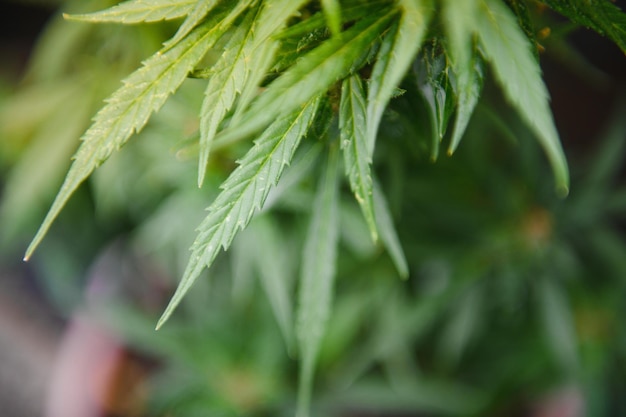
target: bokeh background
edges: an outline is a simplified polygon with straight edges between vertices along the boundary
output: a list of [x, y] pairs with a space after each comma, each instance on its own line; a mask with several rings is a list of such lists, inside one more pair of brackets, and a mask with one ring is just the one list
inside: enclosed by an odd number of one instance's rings
[[[271, 236], [286, 243], [280, 261], [286, 271], [296, 270], [298, 217], [312, 192], [306, 182], [278, 204], [277, 214], [262, 216], [203, 280], [181, 308], [181, 313], [159, 333], [152, 330], [183, 269], [195, 228], [232, 165], [234, 151], [217, 152], [208, 185], [197, 190], [193, 140], [202, 90], [194, 79], [182, 88], [139, 136], [101, 168], [73, 198], [30, 263], [22, 263], [23, 253], [60, 185], [82, 133], [106, 96], [176, 29], [172, 23], [131, 27], [64, 22], [59, 11], [94, 11], [113, 3], [108, 1], [4, 0], [0, 7], [0, 405], [2, 416], [90, 417], [95, 416], [291, 415], [296, 389], [296, 363], [257, 281], [243, 278], [257, 274], [242, 254], [262, 251]], [[626, 174], [626, 57], [615, 45], [591, 31], [569, 26], [547, 10], [536, 22], [544, 76], [552, 98], [552, 107], [573, 175], [571, 195], [563, 201], [555, 195], [543, 155], [490, 82], [458, 154], [432, 164], [418, 148], [405, 155], [399, 145], [381, 146], [377, 162], [411, 267], [411, 279], [402, 283], [394, 275], [388, 259], [362, 240], [363, 225], [353, 224], [355, 206], [346, 205], [342, 219], [346, 226], [333, 321], [325, 345], [318, 378], [315, 410], [324, 416], [417, 416], [464, 415], [566, 417], [626, 415]], [[412, 104], [400, 96], [388, 116], [386, 136], [404, 137], [411, 129], [398, 120]]]

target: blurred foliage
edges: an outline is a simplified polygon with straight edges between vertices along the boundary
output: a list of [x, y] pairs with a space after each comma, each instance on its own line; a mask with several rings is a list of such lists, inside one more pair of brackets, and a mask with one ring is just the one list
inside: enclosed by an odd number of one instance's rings
[[[343, 24], [352, 34], [366, 12], [398, 6], [382, 0], [368, 8], [355, 2], [324, 1], [321, 9], [311, 5], [278, 38], [281, 42], [275, 62], [258, 62], [259, 71], [275, 71], [265, 82], [270, 99], [241, 96], [242, 108], [225, 108], [214, 122], [197, 113], [206, 107], [206, 77], [216, 77], [220, 54], [210, 53], [153, 116], [135, 137], [97, 169], [64, 210], [32, 262], [57, 307], [68, 314], [86, 301], [83, 291], [87, 265], [123, 240], [123, 249], [108, 262], [135, 266], [109, 278], [123, 289], [89, 302], [88, 310], [122, 336], [129, 348], [154, 361], [147, 385], [146, 415], [294, 415], [300, 377], [300, 413], [305, 414], [314, 371], [316, 375], [311, 407], [312, 415], [351, 415], [360, 411], [401, 412], [441, 416], [510, 415], [564, 385], [581, 389], [588, 417], [625, 414], [626, 335], [620, 320], [626, 310], [626, 242], [622, 234], [626, 202], [621, 169], [626, 134], [625, 103], [619, 102], [593, 157], [572, 164], [571, 196], [559, 199], [542, 148], [535, 143], [537, 118], [547, 117], [542, 107], [524, 110], [524, 98], [514, 98], [516, 77], [505, 79], [517, 52], [492, 43], [496, 35], [483, 27], [467, 54], [445, 40], [436, 24], [423, 34], [427, 41], [404, 77], [381, 57], [386, 47], [413, 48], [401, 36], [398, 18], [384, 28], [397, 37], [373, 37], [374, 46], [354, 61], [377, 63], [348, 72], [344, 82], [330, 87], [327, 98], [308, 101], [301, 114], [314, 120], [277, 185], [241, 215], [251, 223], [233, 239], [230, 249], [193, 268], [193, 284], [178, 312], [158, 333], [153, 330], [167, 295], [188, 267], [189, 249], [208, 203], [226, 198], [219, 184], [238, 184], [247, 162], [263, 156], [263, 133], [252, 148], [241, 139], [272, 122], [259, 109], [276, 118], [266, 132], [290, 119], [271, 88], [273, 81], [302, 95], [300, 79], [280, 81], [296, 65], [302, 78], [311, 74], [297, 56], [346, 41], [336, 34]], [[128, 27], [65, 22], [55, 15], [42, 36], [21, 84], [12, 92], [3, 93], [0, 108], [0, 165], [5, 178], [0, 218], [2, 256], [18, 256], [62, 182], [79, 135], [90, 126], [90, 118], [126, 76], [172, 35], [182, 43], [187, 39], [174, 22]], [[506, 18], [507, 39], [537, 42], [536, 23], [551, 24], [550, 15], [533, 1], [487, 2]], [[549, 1], [548, 5], [577, 22], [596, 28], [624, 18], [612, 5], [599, 23], [593, 10], [574, 10], [571, 1]], [[381, 109], [369, 102], [376, 70], [397, 79], [396, 84], [380, 81], [390, 105]], [[113, 5], [106, 1], [67, 1], [62, 12], [79, 14]], [[202, 136], [234, 119], [241, 121], [242, 133], [219, 129], [209, 155]], [[453, 156], [432, 162], [444, 137], [454, 151], [462, 135], [464, 139]], [[203, 183], [199, 191], [197, 157], [208, 159]], [[529, 47], [519, 73], [539, 56]], [[219, 48], [241, 35], [242, 19]], [[345, 182], [339, 181], [340, 151], [347, 166]], [[623, 30], [605, 34], [620, 46]], [[372, 153], [371, 130], [377, 131], [376, 152]], [[492, 88], [490, 68], [503, 91]], [[460, 61], [468, 72], [456, 74]], [[189, 16], [181, 25], [195, 25]], [[563, 38], [553, 42], [567, 49]], [[213, 263], [206, 275], [198, 272]]]

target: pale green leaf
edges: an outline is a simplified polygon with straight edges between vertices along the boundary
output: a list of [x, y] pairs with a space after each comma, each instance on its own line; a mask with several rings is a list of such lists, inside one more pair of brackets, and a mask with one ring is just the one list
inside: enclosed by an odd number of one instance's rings
[[200, 26], [176, 46], [164, 52], [160, 51], [145, 61], [142, 67], [124, 80], [124, 85], [107, 99], [107, 104], [96, 114], [93, 124], [82, 137], [82, 143], [74, 157], [74, 161], [56, 198], [26, 253], [25, 259], [29, 258], [71, 195], [90, 174], [116, 150], [120, 149], [134, 132], [141, 130], [147, 122], [151, 114], [162, 106], [170, 95], [179, 87], [193, 68], [222, 34], [222, 26], [224, 14], [217, 14], [204, 25]]
[[456, 78], [456, 91], [457, 97], [455, 123], [448, 151], [449, 156], [455, 151], [463, 135], [476, 105], [482, 89], [483, 77], [482, 63], [476, 53], [473, 40], [474, 29], [476, 25], [477, 5], [476, 0], [457, 1], [453, 0], [445, 0], [443, 4], [442, 16], [446, 35], [448, 40], [447, 52]]
[[182, 279], [174, 295], [158, 323], [157, 329], [167, 320], [204, 268], [209, 267], [221, 249], [227, 250], [238, 231], [246, 227], [255, 212], [261, 208], [272, 186], [277, 183], [286, 164], [290, 162], [301, 139], [306, 132], [315, 115], [320, 99], [315, 99], [296, 112], [277, 120], [267, 128], [240, 162], [238, 167], [221, 186], [222, 191], [209, 208], [209, 214], [198, 228], [199, 233], [191, 248], [192, 254]]
[[433, 10], [430, 0], [403, 0], [399, 2], [402, 12], [400, 19], [386, 34], [381, 45], [372, 73], [369, 85], [368, 96], [367, 120], [368, 126], [368, 148], [370, 155], [373, 153], [377, 132], [383, 112], [396, 89], [412, 63], [423, 41]]
[[365, 94], [359, 75], [353, 75], [343, 81], [339, 115], [340, 137], [341, 148], [343, 152], [346, 174], [349, 180], [351, 188], [360, 206], [371, 233], [372, 240], [376, 241], [378, 237], [374, 212], [374, 207], [372, 193], [371, 158], [368, 151], [367, 142], [366, 103]]
[[511, 11], [501, 1], [489, 0], [482, 0], [477, 18], [476, 30], [483, 46], [485, 57], [489, 61], [497, 79], [501, 85], [506, 96], [538, 138], [548, 157], [554, 172], [559, 193], [567, 195], [569, 183], [568, 169], [549, 105], [547, 90], [541, 76], [541, 70], [531, 51], [527, 38], [519, 27]]
[[297, 333], [300, 355], [300, 369], [297, 417], [308, 417], [315, 366], [326, 327], [331, 311], [333, 282], [335, 276], [339, 226], [338, 201], [338, 153], [336, 149], [331, 149], [325, 171], [319, 182], [317, 194], [312, 209], [312, 217], [310, 222], [303, 253], [297, 322]]
[[285, 240], [280, 234], [274, 222], [267, 216], [258, 216], [250, 226], [251, 234], [254, 238], [255, 244], [252, 254], [255, 266], [258, 271], [260, 280], [264, 290], [270, 302], [274, 315], [282, 333], [286, 346], [290, 351], [294, 340], [292, 307], [290, 301], [290, 276], [292, 272], [289, 267], [290, 261], [290, 251], [284, 247]]
[[226, 130], [222, 135], [222, 140], [230, 140], [248, 135], [262, 128], [278, 117], [294, 110], [300, 107], [314, 96], [326, 91], [334, 83], [357, 69], [363, 64], [362, 59], [382, 30], [388, 23], [393, 16], [393, 12], [387, 11], [369, 16], [356, 23], [339, 37], [332, 37], [317, 48], [305, 55], [292, 67], [269, 85], [264, 93], [255, 101], [251, 105], [239, 124]]
[[403, 278], [408, 277], [409, 273], [408, 264], [403, 250], [395, 229], [394, 223], [381, 187], [374, 180], [373, 193], [374, 208], [376, 215], [376, 222], [379, 233], [380, 239], [388, 252], [399, 274]]
[[[197, 0], [190, 11], [187, 13], [187, 17], [180, 26], [176, 33], [165, 45], [167, 47], [174, 45], [182, 39], [196, 27], [209, 13], [219, 2], [219, 0]], [[244, 1], [237, 1], [240, 4], [247, 3]]]
[[98, 23], [111, 22], [129, 24], [144, 22], [153, 22], [174, 19], [187, 15], [193, 8], [195, 3], [200, 3], [196, 0], [129, 0], [104, 10], [92, 13], [82, 14], [64, 14], [64, 19]]
[[250, 60], [246, 53], [248, 43], [252, 41], [251, 35], [254, 19], [257, 14], [258, 8], [250, 11], [242, 22], [237, 25], [220, 58], [209, 71], [209, 79], [200, 115], [200, 153], [199, 162], [198, 185], [201, 186], [204, 179], [210, 151], [210, 147], [220, 124], [233, 105], [238, 95], [243, 89], [247, 75], [250, 70]]
[[341, 23], [342, 19], [341, 14], [341, 8], [340, 4], [338, 0], [322, 0], [321, 2], [324, 14], [326, 18], [328, 24], [333, 34], [337, 36], [340, 35], [341, 29]]

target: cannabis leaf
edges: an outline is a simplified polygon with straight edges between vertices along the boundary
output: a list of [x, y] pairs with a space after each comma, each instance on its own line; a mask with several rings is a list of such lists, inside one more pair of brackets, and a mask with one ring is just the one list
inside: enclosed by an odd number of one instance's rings
[[403, 250], [393, 223], [393, 219], [388, 207], [387, 202], [381, 187], [375, 180], [373, 186], [373, 194], [374, 208], [376, 215], [376, 224], [381, 240], [388, 252], [399, 274], [403, 278], [407, 278], [409, 274], [408, 264]]
[[191, 249], [192, 253], [182, 279], [175, 293], [158, 323], [157, 328], [161, 327], [172, 313], [204, 268], [211, 265], [221, 248], [226, 250], [230, 245], [236, 233], [248, 224], [255, 211], [261, 209], [271, 187], [277, 183], [285, 167], [291, 160], [295, 151], [315, 116], [320, 100], [315, 98], [298, 111], [278, 119], [267, 128], [240, 162], [238, 167], [221, 186], [222, 191], [209, 208], [209, 214], [198, 228], [198, 235]]
[[339, 225], [338, 220], [338, 157], [336, 149], [330, 149], [325, 171], [319, 182], [318, 189], [313, 206], [311, 219], [303, 252], [297, 321], [297, 335], [300, 353], [300, 375], [297, 417], [308, 417], [315, 366], [320, 347], [330, 315], [333, 283], [335, 275]]
[[556, 128], [553, 121], [548, 101], [548, 93], [541, 77], [541, 70], [531, 51], [527, 39], [519, 27], [511, 11], [498, 0], [481, 0], [475, 29], [484, 48], [484, 54], [493, 69], [497, 79], [503, 88], [506, 96], [524, 120], [537, 136], [551, 163], [556, 179], [558, 191], [563, 194], [568, 193], [569, 177], [567, 165]]
[[252, 103], [239, 124], [224, 131], [221, 135], [223, 140], [227, 140], [248, 135], [262, 128], [274, 119], [294, 110], [318, 94], [327, 90], [332, 84], [359, 68], [363, 63], [363, 58], [367, 53], [373, 42], [393, 16], [395, 12], [388, 11], [370, 16], [361, 20], [337, 37], [332, 37], [315, 49], [302, 57], [282, 75], [270, 84], [264, 93]]
[[567, 17], [577, 23], [593, 29], [600, 34], [609, 38], [626, 54], [626, 14], [616, 5], [607, 0], [587, 0], [583, 1], [573, 0], [540, 0], [551, 8]]
[[383, 112], [399, 83], [406, 73], [420, 46], [425, 35], [432, 13], [432, 3], [428, 0], [404, 0], [399, 2], [402, 12], [399, 22], [392, 25], [382, 42], [376, 62], [372, 70], [372, 75], [369, 83], [367, 116], [368, 130], [368, 150], [371, 156], [374, 149], [375, 139]]
[[[181, 25], [174, 36], [166, 44], [167, 47], [175, 44], [183, 38], [206, 17], [213, 7], [214, 8], [219, 2], [219, 0], [200, 0], [195, 2], [192, 9], [188, 13], [186, 18]], [[237, 7], [247, 7], [249, 1], [238, 1]]]
[[143, 22], [153, 22], [174, 19], [187, 15], [198, 1], [196, 0], [130, 0], [104, 10], [92, 13], [82, 14], [64, 14], [65, 19], [72, 20], [99, 23], [111, 22], [127, 24], [131, 24]]
[[29, 258], [71, 195], [90, 174], [116, 150], [120, 149], [134, 132], [141, 130], [147, 122], [151, 114], [162, 106], [170, 95], [179, 87], [196, 64], [219, 39], [237, 14], [229, 13], [227, 9], [216, 13], [173, 48], [160, 51], [144, 62], [143, 66], [124, 80], [124, 85], [106, 100], [107, 104], [96, 114], [93, 124], [82, 137], [82, 143], [74, 157], [74, 161], [58, 194], [41, 226], [26, 252], [25, 259]]
[[371, 160], [367, 145], [367, 127], [365, 94], [359, 75], [353, 75], [343, 81], [339, 113], [340, 138], [341, 148], [343, 152], [346, 172], [352, 190], [360, 206], [371, 233], [372, 238], [375, 242], [379, 236], [376, 227], [372, 195]]

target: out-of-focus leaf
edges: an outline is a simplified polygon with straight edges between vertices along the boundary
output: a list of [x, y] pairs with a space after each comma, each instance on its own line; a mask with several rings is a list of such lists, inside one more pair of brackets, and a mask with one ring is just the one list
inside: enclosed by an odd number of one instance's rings
[[423, 41], [433, 10], [430, 0], [404, 0], [399, 2], [402, 11], [399, 21], [391, 27], [383, 39], [372, 73], [368, 87], [367, 110], [368, 140], [368, 151], [372, 156], [375, 145], [375, 140], [383, 112], [403, 77], [404, 77]]
[[341, 8], [340, 4], [338, 0], [322, 0], [321, 3], [322, 3], [323, 11], [329, 26], [334, 35], [339, 35], [341, 31], [341, 23], [342, 19], [341, 12]]
[[534, 26], [525, 0], [505, 0], [510, 9], [512, 10], [516, 17], [519, 25], [528, 39], [532, 47], [531, 49], [536, 59], [539, 58]]
[[519, 27], [511, 11], [501, 2], [493, 0], [482, 0], [479, 9], [476, 30], [483, 46], [486, 59], [490, 62], [497, 79], [503, 88], [506, 96], [535, 134], [548, 156], [556, 178], [557, 191], [563, 195], [567, 194], [569, 185], [569, 176], [567, 164], [554, 123], [548, 101], [548, 93], [541, 77], [541, 70], [531, 51], [527, 39]]
[[372, 192], [371, 157], [367, 146], [366, 99], [361, 80], [357, 74], [345, 79], [342, 85], [342, 89], [339, 113], [340, 141], [344, 157], [345, 170], [352, 190], [360, 206], [371, 233], [372, 240], [376, 241], [378, 237], [375, 218]]
[[393, 11], [383, 10], [379, 13], [369, 16], [356, 23], [339, 37], [332, 37], [317, 48], [300, 58], [293, 66], [277, 79], [270, 84], [257, 100], [253, 102], [241, 121], [237, 126], [232, 126], [217, 137], [227, 141], [240, 137], [244, 137], [264, 127], [277, 117], [293, 111], [318, 94], [325, 91], [335, 82], [356, 70], [358, 66], [363, 64], [362, 59], [382, 30], [394, 15]]
[[576, 337], [572, 315], [570, 308], [567, 304], [567, 298], [562, 288], [559, 288], [552, 280], [544, 279], [537, 284], [538, 298], [543, 317], [547, 339], [553, 350], [556, 358], [563, 365], [567, 371], [574, 372], [578, 365], [578, 358]]
[[[449, 74], [450, 68], [446, 57], [440, 45], [433, 44], [424, 48], [418, 60], [414, 64], [418, 86], [428, 106], [433, 133], [432, 142], [431, 157], [434, 161], [437, 157], [439, 147], [447, 128], [449, 118], [454, 109], [455, 96]], [[463, 97], [471, 100], [471, 97]]]
[[331, 149], [325, 171], [320, 180], [303, 252], [297, 321], [297, 335], [300, 354], [300, 369], [297, 417], [308, 417], [315, 367], [321, 344], [330, 315], [334, 280], [335, 276], [339, 224], [338, 203], [338, 150]]
[[221, 249], [227, 249], [238, 231], [246, 227], [256, 210], [261, 209], [271, 187], [277, 183], [286, 165], [290, 162], [297, 147], [315, 116], [320, 99], [315, 99], [299, 111], [279, 119], [267, 128], [240, 162], [238, 167], [221, 186], [222, 191], [209, 208], [209, 214], [198, 228], [199, 233], [191, 249], [192, 253], [183, 277], [175, 293], [158, 323], [157, 328], [161, 327], [173, 312], [191, 286], [205, 268], [210, 266]]
[[602, 35], [607, 37], [617, 44], [620, 49], [626, 54], [626, 14], [616, 5], [607, 0], [587, 0], [583, 1], [575, 0], [540, 0], [551, 8], [577, 23], [590, 28]]
[[60, 190], [47, 215], [26, 252], [25, 259], [28, 259], [42, 239], [62, 208], [73, 193], [90, 174], [115, 151], [121, 148], [128, 140], [132, 134], [139, 131], [144, 127], [152, 113], [162, 107], [170, 94], [177, 90], [192, 69], [208, 50], [222, 35], [225, 30], [236, 16], [224, 12], [215, 15], [173, 48], [157, 53], [144, 62], [143, 66], [124, 80], [124, 85], [107, 99], [107, 104], [96, 114], [93, 124], [82, 137], [82, 143], [74, 157], [74, 161]]
[[196, 0], [130, 0], [118, 4], [102, 11], [84, 14], [64, 14], [65, 19], [98, 23], [111, 22], [128, 24], [144, 22], [153, 22], [178, 18], [186, 15], [194, 8], [194, 4], [199, 3], [206, 3], [203, 1], [199, 2]]
[[407, 278], [409, 274], [408, 264], [403, 250], [395, 229], [394, 223], [381, 187], [374, 180], [373, 193], [373, 199], [377, 228], [381, 241], [387, 250], [394, 263], [399, 275], [404, 278]]

